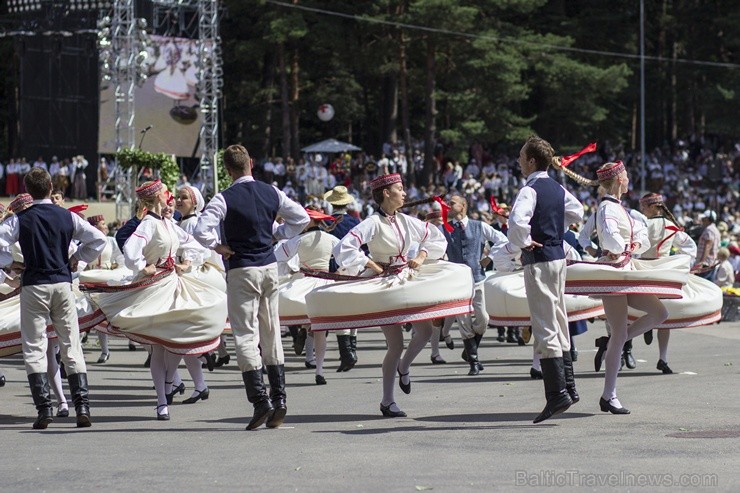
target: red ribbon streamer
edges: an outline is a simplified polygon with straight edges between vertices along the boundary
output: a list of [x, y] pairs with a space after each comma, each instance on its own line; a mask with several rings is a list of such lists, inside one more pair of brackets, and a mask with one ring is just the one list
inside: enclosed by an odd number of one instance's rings
[[443, 226], [448, 233], [452, 233], [455, 229], [448, 223], [448, 215], [450, 208], [450, 206], [446, 204], [442, 198], [438, 196], [433, 197], [434, 201], [440, 205], [442, 213]]
[[561, 167], [566, 167], [574, 161], [583, 155], [588, 153], [595, 152], [597, 148], [596, 141], [588, 145], [581, 150], [574, 154], [563, 157], [561, 161]]
[[74, 206], [68, 208], [69, 211], [78, 214], [88, 209], [88, 205], [86, 204], [82, 204]]
[[499, 206], [498, 205], [496, 200], [494, 196], [492, 194], [490, 198], [490, 203], [492, 211], [502, 216], [505, 216], [504, 210]]

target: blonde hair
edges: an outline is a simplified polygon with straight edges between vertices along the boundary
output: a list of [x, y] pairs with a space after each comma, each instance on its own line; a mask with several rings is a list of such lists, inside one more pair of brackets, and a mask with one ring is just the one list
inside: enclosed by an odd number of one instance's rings
[[718, 259], [725, 260], [729, 259], [730, 255], [729, 249], [725, 247], [723, 247], [718, 250], [717, 257]]

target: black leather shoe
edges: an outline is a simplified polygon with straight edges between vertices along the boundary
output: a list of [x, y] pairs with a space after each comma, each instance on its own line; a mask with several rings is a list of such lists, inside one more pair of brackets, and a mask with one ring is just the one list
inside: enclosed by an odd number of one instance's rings
[[208, 400], [210, 393], [208, 388], [206, 387], [203, 391], [195, 390], [197, 393], [197, 395], [192, 396], [189, 398], [184, 400], [182, 404], [192, 404], [197, 402], [200, 400]]
[[530, 368], [530, 377], [533, 379], [538, 380], [542, 380], [543, 376], [542, 372], [533, 368]]
[[608, 401], [602, 397], [599, 402], [600, 408], [602, 412], [609, 412], [613, 414], [630, 414], [630, 411], [624, 407], [618, 408], [614, 406]]
[[672, 370], [667, 364], [664, 360], [660, 359], [659, 360], [657, 364], [657, 369], [662, 371], [665, 374], [673, 374]]
[[646, 345], [650, 345], [652, 343], [653, 339], [653, 330], [651, 329], [643, 334], [644, 340]]
[[214, 367], [221, 367], [228, 364], [230, 361], [230, 355], [227, 354], [226, 356], [222, 357], [218, 357], [214, 364]]
[[0, 387], [4, 387], [6, 383], [6, 378], [3, 374], [1, 377], [0, 375]]
[[404, 384], [403, 382], [403, 378], [401, 378], [409, 375], [409, 373], [408, 372], [404, 374], [401, 373], [400, 370], [397, 370], [399, 377], [399, 386], [404, 393], [406, 394], [410, 394], [411, 392], [411, 384], [410, 379], [408, 384]]
[[159, 409], [163, 407], [167, 407], [167, 405], [159, 405], [156, 407], [157, 415], [157, 420], [164, 421], [170, 420], [170, 416], [168, 412], [160, 414]]
[[147, 358], [144, 363], [144, 367], [146, 368], [150, 368], [151, 359], [151, 355], [150, 353], [147, 357]]
[[315, 375], [315, 381], [317, 385], [325, 385], [328, 383], [323, 375]]
[[623, 358], [628, 369], [635, 369], [636, 367], [636, 362], [634, 357], [633, 356], [631, 351], [625, 351], [623, 355]]
[[167, 400], [167, 404], [170, 405], [172, 404], [174, 396], [179, 392], [181, 395], [184, 394], [185, 390], [185, 386], [183, 382], [181, 382], [179, 386], [175, 387], [172, 388], [171, 392], [166, 395]]
[[68, 407], [62, 407], [62, 405], [59, 405], [57, 411], [56, 417], [64, 418], [69, 417], [69, 411]]
[[128, 350], [131, 351], [136, 351], [137, 348], [136, 347], [132, 342], [129, 342], [128, 345]]
[[316, 367], [316, 364], [313, 362], [309, 362], [307, 361], [304, 363], [306, 368], [313, 369], [317, 368]]
[[396, 418], [397, 417], [407, 417], [406, 413], [402, 411], [392, 411], [390, 408], [396, 403], [394, 402], [386, 406], [380, 404], [380, 410], [383, 416], [386, 417]]
[[202, 366], [202, 368], [206, 368], [210, 371], [213, 371], [215, 367], [215, 358], [213, 354], [214, 353], [206, 352], [208, 353], [203, 353], [202, 356], [205, 362]]
[[432, 356], [431, 359], [432, 364], [436, 365], [441, 364], [446, 364], [447, 362], [440, 356]]
[[448, 349], [453, 350], [454, 350], [455, 346], [454, 341], [451, 336], [447, 335], [444, 339], [446, 345]]
[[106, 362], [107, 362], [110, 357], [110, 354], [108, 353], [103, 352], [100, 356], [97, 361], [98, 364], [102, 364]]

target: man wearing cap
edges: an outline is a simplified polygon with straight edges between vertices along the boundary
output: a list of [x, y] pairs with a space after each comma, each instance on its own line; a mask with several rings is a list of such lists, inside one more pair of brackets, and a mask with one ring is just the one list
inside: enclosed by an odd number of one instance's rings
[[[278, 274], [272, 239], [289, 239], [300, 234], [310, 221], [305, 210], [275, 187], [255, 180], [252, 175], [252, 159], [242, 145], [231, 145], [224, 151], [223, 164], [232, 181], [232, 186], [213, 197], [198, 220], [193, 235], [201, 244], [220, 253], [228, 264], [227, 285], [228, 313], [236, 345], [237, 361], [241, 371], [249, 402], [254, 405], [254, 413], [247, 430], [255, 429], [266, 422], [268, 427], [274, 428], [281, 425], [287, 412], [285, 386], [284, 359], [279, 323], [278, 304]], [[261, 370], [264, 359], [270, 384], [270, 397], [266, 392]], [[279, 227], [275, 221], [278, 214], [285, 220]], [[219, 230], [223, 233], [219, 242]]]
[[[46, 336], [47, 319], [51, 319], [60, 341], [61, 355], [67, 369], [70, 391], [77, 411], [77, 427], [90, 427], [90, 419], [86, 367], [80, 342], [75, 298], [71, 288], [72, 274], [79, 262], [92, 262], [105, 247], [105, 236], [76, 215], [51, 203], [52, 182], [49, 173], [41, 168], [33, 168], [24, 179], [26, 188], [33, 199], [33, 205], [0, 223], [0, 247], [7, 247], [19, 241], [25, 264], [22, 280], [21, 303], [21, 331], [24, 360], [34, 402], [39, 414], [32, 428], [44, 429], [54, 420], [47, 370], [46, 352], [48, 342]], [[80, 242], [79, 247], [72, 257], [68, 256], [69, 243], [74, 239]]]
[[[331, 225], [325, 230], [340, 240], [353, 228], [360, 223], [359, 219], [349, 214], [347, 208], [355, 202], [355, 198], [350, 194], [345, 186], [336, 186], [331, 190], [322, 195], [326, 201], [331, 204], [333, 209], [332, 215], [335, 219]], [[357, 329], [336, 331], [337, 341], [340, 354], [340, 365], [336, 372], [342, 372], [351, 370], [357, 362], [356, 346], [357, 342], [356, 335]], [[330, 266], [331, 271], [336, 271], [336, 265], [332, 258]]]
[[716, 266], [715, 265], [720, 244], [720, 233], [716, 225], [717, 216], [715, 211], [708, 210], [700, 216], [704, 229], [699, 239], [696, 260], [692, 270], [697, 271], [696, 274], [708, 280], [712, 280]]

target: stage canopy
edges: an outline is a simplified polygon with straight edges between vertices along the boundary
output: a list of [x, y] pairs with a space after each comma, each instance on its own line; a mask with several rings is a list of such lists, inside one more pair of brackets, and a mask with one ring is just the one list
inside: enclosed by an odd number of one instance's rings
[[360, 151], [362, 149], [349, 143], [339, 141], [335, 139], [329, 139], [322, 141], [303, 148], [302, 151], [308, 153], [336, 153], [356, 151]]

